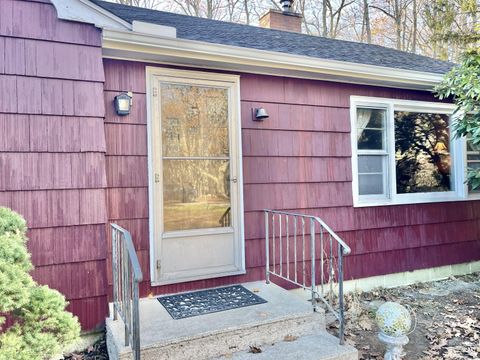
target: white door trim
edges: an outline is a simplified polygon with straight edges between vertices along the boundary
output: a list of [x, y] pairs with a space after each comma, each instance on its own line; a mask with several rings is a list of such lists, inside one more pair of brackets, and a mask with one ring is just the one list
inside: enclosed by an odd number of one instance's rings
[[[231, 92], [230, 103], [232, 118], [230, 141], [231, 141], [231, 148], [236, 149], [236, 156], [231, 157], [231, 166], [235, 167], [237, 175], [237, 191], [234, 195], [237, 199], [237, 213], [235, 218], [238, 222], [235, 240], [235, 269], [220, 274], [216, 277], [245, 274], [245, 252], [244, 229], [243, 190], [242, 154], [240, 104], [240, 77], [236, 75], [214, 73], [146, 66], [147, 123], [148, 153], [149, 229], [150, 279], [153, 286], [175, 283], [181, 281], [160, 281], [157, 269], [157, 261], [159, 253], [157, 238], [158, 231], [158, 212], [155, 208], [154, 190], [155, 182], [154, 175], [156, 156], [153, 150], [153, 122], [154, 116], [153, 89], [159, 77], [166, 77], [188, 79], [192, 84], [199, 83], [215, 83], [228, 85]], [[181, 282], [211, 278], [211, 275], [198, 274], [198, 276], [182, 278]]]

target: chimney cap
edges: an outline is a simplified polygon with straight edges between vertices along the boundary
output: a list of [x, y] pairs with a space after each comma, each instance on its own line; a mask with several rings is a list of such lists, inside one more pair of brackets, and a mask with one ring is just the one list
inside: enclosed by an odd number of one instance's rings
[[292, 12], [292, 8], [293, 0], [280, 0], [280, 3], [284, 13], [287, 13]]

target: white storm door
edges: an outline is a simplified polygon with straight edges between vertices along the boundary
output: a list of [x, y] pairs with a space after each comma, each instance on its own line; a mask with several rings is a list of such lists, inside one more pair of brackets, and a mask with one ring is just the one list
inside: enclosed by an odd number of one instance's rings
[[240, 147], [238, 115], [238, 76], [160, 69], [152, 69], [150, 96], [150, 117], [152, 171], [153, 217], [155, 272], [154, 283], [165, 284], [244, 273], [244, 252], [242, 230]]

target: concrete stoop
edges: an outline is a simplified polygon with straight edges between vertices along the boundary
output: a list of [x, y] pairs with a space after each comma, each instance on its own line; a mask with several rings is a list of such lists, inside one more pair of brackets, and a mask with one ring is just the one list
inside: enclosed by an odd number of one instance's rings
[[305, 335], [294, 340], [284, 341], [266, 345], [261, 347], [261, 353], [254, 353], [249, 350], [224, 355], [214, 360], [285, 360], [291, 359], [298, 360], [358, 360], [358, 355], [357, 350], [351, 346], [347, 345], [343, 346], [339, 345], [338, 339], [331, 335], [325, 332], [311, 335]]
[[[275, 285], [262, 282], [241, 284], [265, 299], [268, 303], [178, 320], [173, 320], [157, 299], [140, 299], [140, 325], [141, 351], [143, 360], [171, 360], [244, 359], [273, 359], [344, 360], [357, 359], [357, 351], [349, 346], [340, 346], [337, 339], [325, 332], [325, 317], [323, 311], [313, 312], [310, 304], [297, 296]], [[122, 321], [108, 318], [106, 322], [107, 334], [107, 343], [110, 360], [131, 359], [132, 353], [131, 348], [124, 346], [124, 327]], [[260, 347], [263, 351], [258, 354], [247, 353], [250, 346]], [[287, 342], [283, 339], [296, 340]]]

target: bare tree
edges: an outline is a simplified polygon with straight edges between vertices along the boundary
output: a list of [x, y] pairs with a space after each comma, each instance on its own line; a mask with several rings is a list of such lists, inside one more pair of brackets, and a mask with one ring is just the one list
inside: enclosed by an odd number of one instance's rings
[[177, 6], [180, 11], [187, 15], [199, 17], [203, 17], [211, 19], [222, 19], [226, 17], [225, 11], [228, 7], [228, 4], [227, 4], [221, 0], [173, 0], [173, 3]]
[[[345, 39], [394, 47], [400, 50], [420, 53], [444, 59], [455, 59], [462, 51], [468, 42], [480, 41], [480, 30], [477, 25], [480, 6], [480, 0], [293, 0], [294, 11], [301, 14], [303, 31], [308, 34], [341, 39]], [[279, 0], [108, 0], [124, 4], [174, 12], [200, 17], [257, 25], [259, 18], [271, 8], [281, 10]]]
[[320, 35], [327, 37], [335, 38], [340, 37], [341, 32], [345, 26], [347, 21], [344, 17], [345, 11], [350, 5], [354, 4], [355, 0], [325, 0], [321, 1], [315, 0], [304, 0], [298, 2], [302, 5], [296, 8], [298, 12], [302, 14], [304, 18], [303, 20], [305, 29], [308, 34]]
[[411, 52], [416, 53], [417, 49], [418, 27], [418, 0], [413, 0], [413, 15], [412, 13], [413, 19], [412, 39], [412, 43]]
[[338, 37], [342, 18], [343, 12], [346, 8], [355, 2], [352, 0], [348, 1], [344, 0], [337, 2], [336, 6], [329, 0], [324, 0], [327, 4], [328, 13], [329, 21], [329, 29], [328, 33], [329, 37], [334, 38]]
[[162, 1], [160, 0], [117, 0], [118, 3], [126, 5], [141, 7], [153, 9], [155, 9], [159, 7]]
[[371, 27], [370, 22], [369, 5], [368, 0], [363, 0], [363, 11], [362, 32], [362, 42], [364, 38], [366, 35], [366, 40], [369, 45], [372, 41]]
[[247, 0], [243, 0], [243, 9], [245, 13], [246, 24], [250, 24], [251, 20], [250, 13], [249, 1]]
[[375, 4], [369, 6], [380, 11], [387, 16], [392, 19], [394, 23], [395, 33], [396, 48], [400, 50], [402, 49], [402, 22], [404, 15], [405, 8], [407, 1], [403, 0], [388, 0], [384, 1], [379, 1]]

